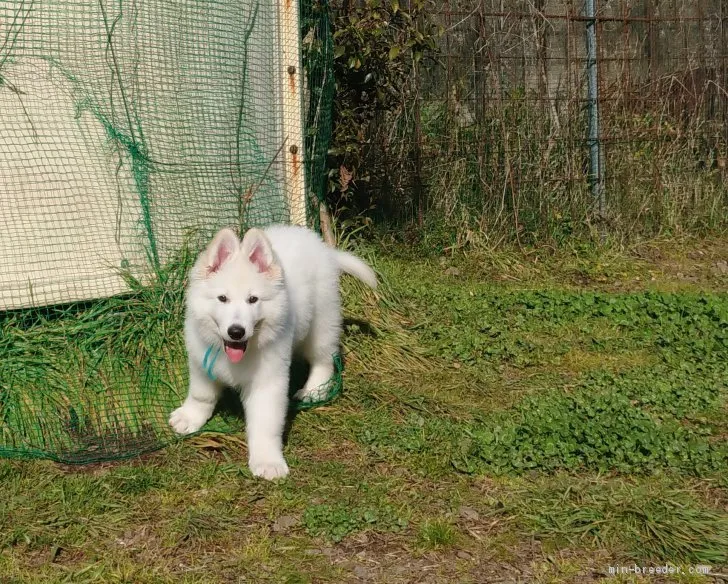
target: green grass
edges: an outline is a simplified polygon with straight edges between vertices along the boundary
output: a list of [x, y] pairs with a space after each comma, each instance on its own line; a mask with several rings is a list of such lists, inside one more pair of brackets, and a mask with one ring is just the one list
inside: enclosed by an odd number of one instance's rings
[[421, 546], [426, 549], [435, 549], [453, 546], [457, 538], [457, 533], [454, 527], [446, 521], [437, 519], [433, 520], [426, 520], [419, 529], [418, 540]]
[[597, 547], [619, 547], [638, 558], [690, 558], [694, 561], [711, 565], [725, 564], [728, 539], [728, 516], [718, 511], [697, 507], [689, 490], [670, 485], [670, 481], [614, 479], [610, 481], [574, 481], [572, 477], [560, 476], [547, 481], [542, 479], [525, 487], [529, 496], [527, 504], [519, 497], [515, 511], [532, 530], [537, 537], [554, 537], [552, 545], [582, 543], [587, 543]]
[[[609, 565], [708, 565], [724, 573], [728, 564], [728, 357], [728, 285], [696, 265], [687, 284], [662, 262], [615, 256], [544, 256], [534, 268], [531, 257], [509, 253], [422, 259], [391, 248], [374, 256], [385, 283], [376, 295], [346, 279], [345, 392], [333, 404], [296, 415], [286, 449], [292, 476], [276, 485], [253, 479], [248, 470], [242, 433], [205, 433], [135, 460], [75, 467], [44, 461], [0, 460], [0, 582], [394, 582], [496, 582], [517, 573], [524, 582], [582, 582], [606, 574]], [[180, 333], [182, 279], [173, 270], [166, 282], [124, 298], [86, 305], [77, 319], [67, 310], [47, 311], [35, 323], [19, 312], [2, 320], [0, 379], [22, 381], [26, 391], [2, 395], [3, 430], [20, 405], [30, 412], [46, 408], [50, 385], [69, 396], [43, 428], [48, 435], [65, 430], [56, 443], [73, 452], [99, 445], [106, 427], [110, 437], [135, 437], [138, 443], [114, 441], [117, 451], [159, 438], [169, 407], [184, 391], [185, 366]], [[127, 380], [155, 419], [154, 436], [147, 436], [132, 411], [140, 401], [107, 399], [94, 417], [87, 415], [103, 388], [118, 388], [118, 379]], [[68, 406], [78, 401], [89, 405], [78, 409], [76, 434], [68, 430]], [[235, 430], [241, 423], [231, 414], [212, 427]]]
[[[50, 455], [64, 461], [92, 461], [115, 455], [135, 454], [159, 447], [172, 439], [166, 428], [164, 412], [183, 395], [184, 379], [177, 364], [185, 358], [183, 344], [178, 331], [183, 312], [183, 282], [190, 257], [182, 254], [148, 288], [129, 278], [131, 295], [95, 302], [0, 314], [0, 379], [5, 380], [0, 392], [0, 415], [3, 431], [0, 435], [0, 451], [10, 455]], [[118, 392], [119, 387], [134, 387], [134, 393]]]

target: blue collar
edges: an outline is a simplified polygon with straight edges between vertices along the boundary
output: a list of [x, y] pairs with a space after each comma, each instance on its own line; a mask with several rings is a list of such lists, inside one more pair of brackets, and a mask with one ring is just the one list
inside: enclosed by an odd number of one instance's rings
[[208, 378], [212, 381], [216, 381], [216, 377], [214, 375], [212, 370], [220, 352], [220, 348], [221, 347], [217, 346], [214, 354], [210, 360], [210, 356], [214, 348], [211, 344], [208, 348], [203, 358], [202, 367], [207, 374]]

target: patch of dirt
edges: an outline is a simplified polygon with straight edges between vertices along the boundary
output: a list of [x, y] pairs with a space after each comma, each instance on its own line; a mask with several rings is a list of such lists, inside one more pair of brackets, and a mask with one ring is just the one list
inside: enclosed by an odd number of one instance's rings
[[340, 582], [351, 583], [369, 582], [380, 584], [449, 584], [453, 582], [471, 582], [481, 584], [507, 584], [556, 581], [580, 583], [597, 581], [605, 576], [611, 561], [609, 555], [601, 552], [586, 552], [567, 549], [552, 553], [545, 550], [539, 541], [531, 539], [501, 542], [496, 537], [475, 539], [464, 535], [457, 544], [449, 548], [427, 551], [412, 549], [401, 535], [357, 534], [326, 550], [316, 550], [317, 555], [324, 555], [345, 575]]
[[634, 250], [634, 257], [640, 261], [643, 274], [619, 283], [620, 290], [629, 289], [639, 290], [651, 286], [672, 289], [695, 287], [722, 290], [728, 289], [728, 241], [716, 240], [693, 243], [678, 247], [673, 243], [662, 243], [659, 247], [645, 245]]
[[139, 455], [133, 458], [111, 461], [95, 462], [83, 464], [76, 464], [54, 463], [52, 466], [64, 474], [80, 474], [96, 476], [104, 474], [111, 469], [122, 466], [129, 467], [133, 467], [144, 466], [158, 462], [163, 463], [168, 458], [165, 454], [165, 450], [163, 449]]
[[322, 445], [306, 453], [308, 459], [318, 462], [340, 462], [350, 467], [356, 461], [363, 460], [366, 455], [361, 446], [353, 441], [347, 440], [343, 440], [328, 444]]
[[17, 550], [22, 552], [23, 564], [24, 566], [33, 570], [39, 569], [46, 565], [57, 564], [67, 566], [74, 566], [83, 563], [86, 559], [86, 555], [82, 550], [76, 549], [68, 549], [54, 545], [49, 545], [36, 548], [29, 547]]
[[728, 290], [728, 239], [681, 241], [674, 240], [644, 242], [622, 251], [606, 250], [602, 253], [593, 249], [588, 257], [565, 249], [557, 249], [544, 246], [522, 253], [506, 250], [483, 254], [475, 253], [456, 262], [462, 272], [477, 280], [494, 281], [519, 285], [538, 286], [548, 283], [583, 289], [610, 292], [633, 292], [647, 289], [676, 290], [693, 289]]

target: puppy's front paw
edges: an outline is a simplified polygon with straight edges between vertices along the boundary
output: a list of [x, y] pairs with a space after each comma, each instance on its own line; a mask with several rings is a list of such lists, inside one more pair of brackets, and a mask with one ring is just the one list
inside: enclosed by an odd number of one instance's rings
[[309, 401], [317, 401], [322, 400], [326, 397], [328, 388], [325, 386], [318, 386], [310, 387], [306, 386], [295, 393], [294, 398], [295, 400], [304, 402]]
[[254, 476], [263, 478], [267, 480], [281, 479], [287, 476], [289, 472], [288, 465], [282, 457], [280, 459], [274, 460], [251, 460], [249, 466], [251, 471]]
[[186, 404], [172, 412], [169, 419], [170, 426], [179, 434], [188, 434], [196, 432], [204, 425], [208, 418], [205, 412], [201, 411], [193, 406]]

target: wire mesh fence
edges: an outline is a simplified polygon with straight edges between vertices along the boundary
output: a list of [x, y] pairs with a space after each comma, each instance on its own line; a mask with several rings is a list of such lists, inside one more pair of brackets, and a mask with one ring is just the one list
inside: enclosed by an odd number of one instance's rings
[[[405, 219], [426, 220], [429, 214], [443, 216], [476, 237], [511, 237], [537, 239], [547, 236], [568, 236], [579, 230], [603, 228], [623, 235], [668, 232], [700, 232], [725, 227], [728, 213], [725, 178], [728, 131], [725, 121], [728, 103], [726, 57], [728, 53], [727, 8], [718, 0], [596, 0], [593, 19], [582, 0], [447, 0], [432, 6], [434, 20], [442, 27], [438, 50], [412, 67], [411, 85], [400, 106], [372, 126], [366, 167], [374, 170], [374, 190], [385, 189], [394, 203], [386, 211]], [[595, 90], [589, 94], [588, 29], [593, 29]], [[598, 109], [598, 130], [590, 137], [590, 102]], [[599, 164], [590, 164], [589, 149], [596, 144]], [[600, 206], [593, 182], [600, 180], [604, 199]]]

